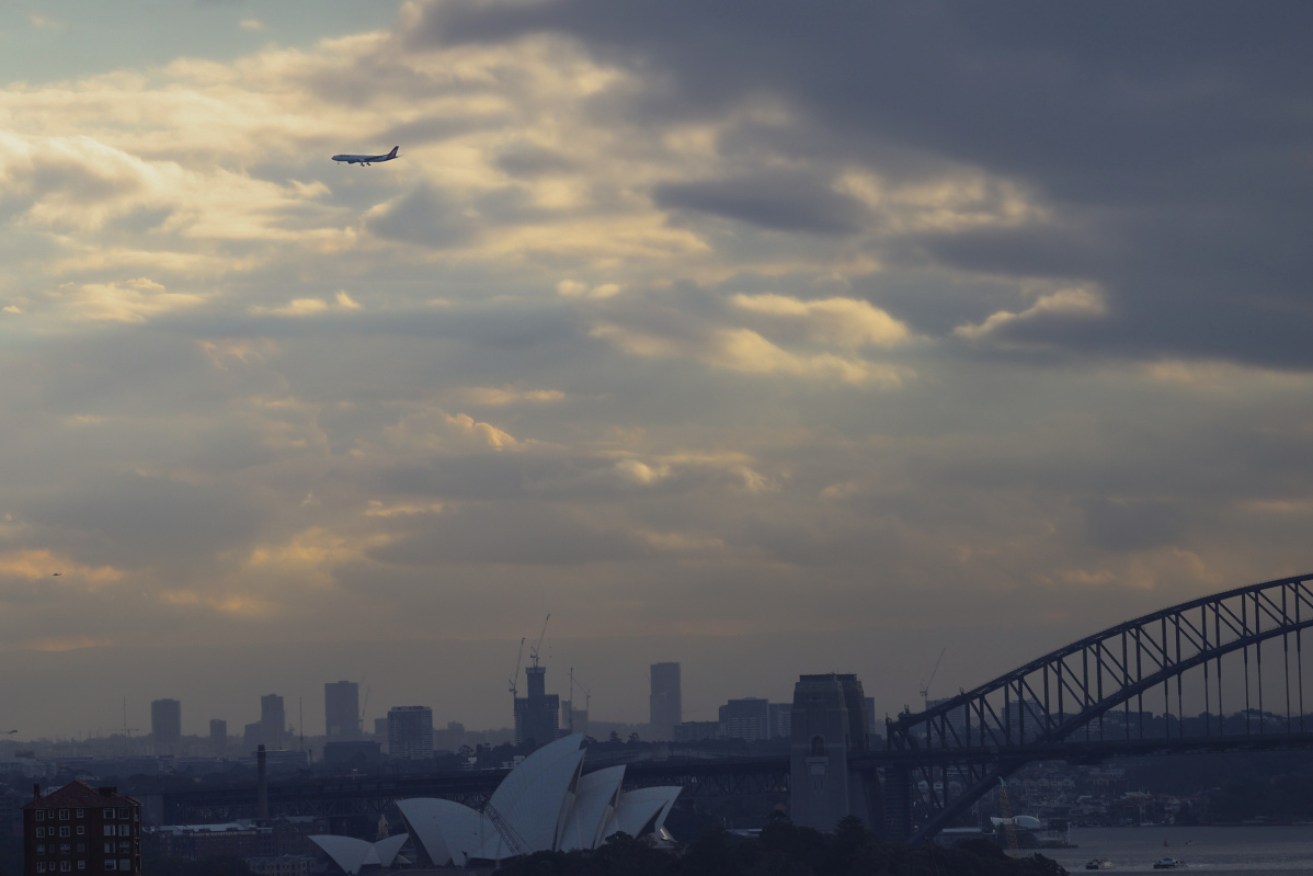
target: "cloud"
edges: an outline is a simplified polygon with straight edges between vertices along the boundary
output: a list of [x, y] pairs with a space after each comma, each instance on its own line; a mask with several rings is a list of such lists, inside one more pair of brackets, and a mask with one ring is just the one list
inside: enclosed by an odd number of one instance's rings
[[1103, 317], [1107, 312], [1103, 298], [1097, 292], [1081, 288], [1059, 290], [1040, 297], [1029, 307], [1019, 312], [998, 311], [978, 325], [963, 325], [954, 329], [954, 335], [970, 340], [994, 339], [1043, 340], [1046, 328], [1073, 320], [1085, 320]]
[[669, 210], [690, 210], [748, 223], [772, 230], [821, 234], [854, 234], [864, 229], [871, 218], [862, 203], [815, 180], [770, 174], [754, 178], [661, 184], [653, 191], [656, 205]]
[[[934, 657], [936, 636], [972, 649], [947, 685], [975, 684], [1093, 629], [1219, 588], [1298, 571], [1313, 513], [1305, 155], [1308, 16], [1301, 5], [1192, 5], [1187, 28], [1174, 8], [982, 11], [972, 4], [798, 6], [773, 0], [707, 0], [681, 16], [653, 0], [415, 1], [393, 22], [371, 4], [301, 22], [268, 16], [280, 44], [258, 45], [234, 8], [202, 53], [127, 49], [93, 18], [52, 39], [105, 38], [84, 66], [0, 91], [0, 374], [0, 465], [7, 474], [0, 518], [0, 630], [11, 653], [54, 648], [107, 689], [130, 676], [146, 701], [216, 665], [235, 691], [255, 677], [291, 696], [379, 659], [377, 702], [440, 696], [472, 727], [509, 723], [503, 678], [517, 630], [560, 619], [558, 665], [611, 673], [607, 717], [643, 719], [646, 664], [675, 655], [709, 683], [700, 710], [747, 691], [783, 698], [808, 665], [857, 670], [881, 703], [917, 696], [890, 664]], [[4, 680], [14, 708], [65, 734], [137, 691], [51, 699], [21, 672]], [[336, 167], [328, 156], [399, 145], [403, 158], [371, 169]], [[440, 688], [396, 668], [437, 659], [470, 667]], [[187, 713], [240, 716], [209, 684]], [[574, 661], [598, 628], [623, 636]], [[451, 643], [493, 640], [474, 660]], [[126, 6], [121, 25], [154, 32]], [[305, 673], [279, 677], [290, 652]]]
[[203, 295], [169, 292], [165, 286], [146, 278], [137, 278], [120, 282], [83, 284], [76, 286], [67, 283], [57, 294], [64, 307], [81, 319], [138, 323], [182, 309], [195, 307], [206, 301]]
[[796, 321], [805, 324], [808, 337], [817, 342], [853, 349], [868, 345], [893, 346], [909, 340], [909, 333], [907, 327], [884, 312], [865, 301], [836, 298], [806, 301], [773, 294], [756, 296], [739, 294], [733, 297], [733, 304], [740, 309], [748, 312], [777, 318], [783, 321]]

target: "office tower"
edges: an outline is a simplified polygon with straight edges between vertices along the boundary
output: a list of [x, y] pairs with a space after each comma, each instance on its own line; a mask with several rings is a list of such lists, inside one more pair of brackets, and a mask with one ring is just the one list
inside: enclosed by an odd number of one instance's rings
[[528, 696], [514, 700], [515, 740], [517, 745], [531, 744], [534, 750], [557, 739], [559, 727], [560, 700], [558, 695], [546, 695], [545, 690], [545, 666], [534, 665], [526, 668], [528, 687]]
[[762, 741], [772, 738], [773, 732], [771, 720], [770, 705], [766, 699], [758, 698], [729, 699], [719, 710], [720, 735], [724, 738], [751, 741]]
[[151, 702], [151, 732], [155, 753], [159, 755], [168, 755], [177, 754], [181, 743], [181, 703], [175, 699], [160, 699]]
[[283, 749], [285, 745], [286, 723], [283, 698], [276, 694], [269, 694], [261, 697], [260, 735], [262, 744], [269, 750]]
[[212, 753], [216, 755], [222, 755], [226, 752], [228, 743], [227, 732], [227, 724], [226, 720], [220, 719], [211, 719], [209, 723], [209, 745]]
[[352, 740], [360, 737], [360, 711], [358, 686], [355, 682], [345, 681], [324, 684], [325, 718], [325, 734], [329, 739], [342, 740]]
[[422, 706], [405, 706], [390, 708], [387, 717], [388, 754], [394, 758], [415, 760], [431, 758], [433, 754], [433, 721], [431, 708]]
[[668, 740], [673, 738], [674, 727], [682, 721], [680, 664], [676, 662], [663, 662], [650, 665], [650, 718], [651, 732], [654, 739]]

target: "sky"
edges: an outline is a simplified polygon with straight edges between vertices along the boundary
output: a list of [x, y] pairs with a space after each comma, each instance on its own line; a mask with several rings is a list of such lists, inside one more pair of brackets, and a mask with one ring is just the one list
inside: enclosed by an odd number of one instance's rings
[[[151, 698], [180, 698], [185, 733], [257, 720], [259, 695], [280, 692], [305, 732], [322, 732], [322, 683], [361, 680], [370, 718], [394, 705], [431, 704], [437, 724], [507, 727], [517, 648], [543, 629], [549, 689], [567, 696], [570, 667], [598, 719], [646, 721], [649, 663], [683, 662], [685, 718], [707, 720], [731, 696], [788, 701], [798, 673], [857, 672], [881, 715], [988, 680], [1066, 643], [1144, 613], [1243, 584], [1313, 571], [1313, 300], [1309, 292], [1313, 170], [1313, 5], [1291, 2], [843, 2], [611, 0], [2, 0], [0, 18], [0, 694], [20, 738], [74, 738], [147, 725]], [[332, 163], [335, 152], [383, 153], [396, 144], [401, 158], [366, 168]]]

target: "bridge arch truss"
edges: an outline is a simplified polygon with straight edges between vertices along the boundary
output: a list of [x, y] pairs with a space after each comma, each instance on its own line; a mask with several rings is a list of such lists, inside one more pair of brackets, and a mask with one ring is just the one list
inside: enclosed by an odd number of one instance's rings
[[[1313, 744], [1313, 716], [1305, 717], [1304, 631], [1313, 625], [1313, 574], [1257, 584], [1194, 600], [1127, 621], [1052, 652], [987, 683], [942, 702], [919, 714], [903, 714], [887, 723], [888, 751], [883, 754], [886, 827], [896, 834], [922, 840], [950, 824], [1023, 764], [1044, 759], [1097, 760], [1117, 752], [1199, 747], [1240, 747], [1256, 736], [1298, 744]], [[1241, 728], [1223, 722], [1227, 709], [1244, 716]], [[1182, 721], [1188, 710], [1201, 710], [1197, 719]], [[1162, 719], [1153, 719], [1153, 708], [1161, 708]]]

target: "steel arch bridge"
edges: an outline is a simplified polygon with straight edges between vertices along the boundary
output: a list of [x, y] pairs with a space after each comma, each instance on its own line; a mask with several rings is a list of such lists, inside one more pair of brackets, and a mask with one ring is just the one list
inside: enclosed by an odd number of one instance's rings
[[[920, 842], [951, 823], [1024, 764], [1046, 759], [1097, 760], [1120, 752], [1313, 745], [1313, 715], [1306, 720], [1302, 633], [1313, 624], [1313, 573], [1257, 584], [1198, 599], [1130, 620], [1054, 651], [985, 684], [940, 703], [919, 714], [903, 714], [887, 722], [888, 749], [852, 766], [869, 773], [880, 767], [885, 827], [890, 833]], [[1241, 713], [1243, 725], [1223, 724], [1224, 707]], [[1188, 708], [1201, 708], [1199, 720], [1181, 721]], [[1145, 708], [1160, 705], [1165, 717], [1156, 720]]]

